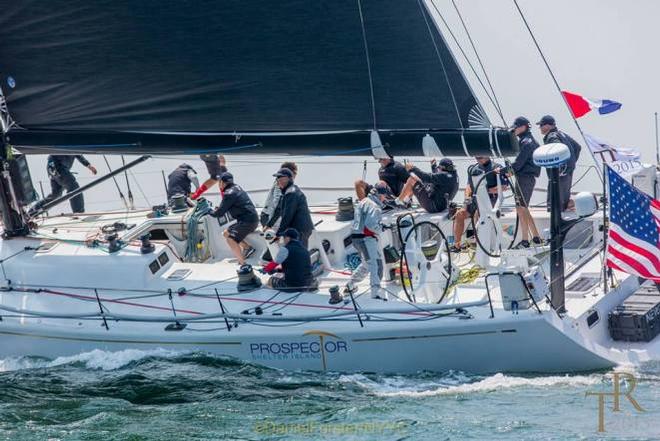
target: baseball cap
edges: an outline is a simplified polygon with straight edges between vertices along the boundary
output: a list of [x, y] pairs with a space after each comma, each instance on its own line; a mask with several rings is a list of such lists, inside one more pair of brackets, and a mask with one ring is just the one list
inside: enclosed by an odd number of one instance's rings
[[542, 117], [536, 124], [540, 126], [545, 125], [556, 125], [556, 123], [554, 117], [550, 115], [546, 115]]
[[523, 116], [520, 116], [515, 119], [511, 128], [512, 129], [518, 128], [524, 126], [529, 126], [530, 122], [527, 118]]
[[454, 164], [452, 160], [448, 158], [444, 158], [439, 161], [439, 166], [445, 169], [447, 169], [454, 168]]
[[281, 177], [285, 177], [293, 178], [293, 174], [291, 170], [287, 168], [281, 168], [278, 172], [273, 175], [273, 176], [277, 178]]
[[225, 172], [220, 175], [220, 181], [227, 183], [229, 182], [233, 182], [233, 176], [232, 174], [228, 172]]
[[389, 195], [391, 192], [390, 188], [385, 184], [383, 183], [379, 183], [374, 186], [374, 190], [376, 194], [385, 195]]
[[292, 239], [297, 240], [299, 239], [299, 235], [298, 231], [294, 228], [288, 228], [284, 231], [283, 235], [284, 237], [288, 237]]

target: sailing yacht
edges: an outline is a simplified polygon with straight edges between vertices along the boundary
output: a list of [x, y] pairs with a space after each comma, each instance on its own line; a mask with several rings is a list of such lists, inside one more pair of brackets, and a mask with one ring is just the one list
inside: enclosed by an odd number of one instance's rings
[[[97, 3], [57, 0], [42, 4], [6, 3], [0, 20], [2, 127], [0, 198], [4, 233], [0, 245], [0, 354], [54, 357], [97, 349], [158, 348], [210, 352], [276, 368], [365, 372], [399, 372], [461, 370], [469, 372], [558, 372], [590, 370], [660, 358], [660, 340], [614, 339], [608, 315], [630, 297], [649, 288], [636, 277], [619, 271], [603, 272], [605, 219], [592, 194], [576, 195], [576, 213], [563, 218], [558, 205], [532, 211], [538, 226], [551, 232], [550, 246], [521, 250], [509, 249], [516, 235], [517, 215], [500, 186], [498, 202], [492, 207], [484, 185], [475, 185], [480, 216], [472, 228], [478, 243], [474, 255], [449, 253], [450, 213], [430, 214], [414, 208], [393, 210], [384, 215], [385, 232], [380, 239], [386, 263], [383, 284], [388, 300], [370, 299], [367, 280], [338, 302], [330, 301], [349, 279], [355, 249], [351, 241], [351, 222], [333, 206], [312, 207], [315, 230], [308, 246], [319, 285], [317, 291], [287, 293], [265, 288], [257, 271], [240, 271], [222, 235], [233, 219], [208, 217], [206, 201], [183, 211], [160, 206], [144, 210], [28, 217], [26, 206], [36, 199], [24, 154], [139, 154], [144, 156], [43, 207], [43, 211], [155, 155], [221, 153], [302, 155], [493, 156], [515, 155], [518, 143], [506, 128], [494, 128], [449, 49], [426, 2], [417, 0], [283, 1], [274, 6], [268, 1], [167, 3], [118, 1]], [[267, 254], [275, 255], [278, 246], [256, 231], [246, 239], [256, 251], [247, 261], [257, 269]], [[539, 148], [537, 160], [550, 169], [557, 182], [557, 167], [568, 158], [563, 144]]]

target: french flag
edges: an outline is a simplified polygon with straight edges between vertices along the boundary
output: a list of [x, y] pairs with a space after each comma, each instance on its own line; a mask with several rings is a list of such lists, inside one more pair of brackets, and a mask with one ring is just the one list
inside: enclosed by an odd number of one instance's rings
[[620, 109], [622, 105], [621, 103], [614, 101], [605, 99], [601, 100], [594, 100], [566, 91], [562, 91], [562, 94], [575, 118], [579, 118], [590, 112], [592, 110], [597, 109], [599, 114], [604, 115]]

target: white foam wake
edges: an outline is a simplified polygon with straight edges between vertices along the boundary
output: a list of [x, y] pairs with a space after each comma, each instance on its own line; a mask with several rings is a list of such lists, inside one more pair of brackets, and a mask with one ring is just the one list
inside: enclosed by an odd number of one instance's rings
[[558, 386], [583, 386], [597, 384], [603, 381], [602, 375], [576, 375], [525, 377], [512, 376], [498, 373], [476, 381], [470, 381], [469, 377], [461, 374], [453, 374], [446, 378], [440, 378], [436, 380], [408, 378], [404, 377], [385, 377], [374, 380], [360, 374], [342, 376], [341, 381], [355, 384], [376, 395], [390, 397], [424, 397], [442, 395], [448, 395], [482, 393], [520, 387], [548, 388]]
[[134, 362], [147, 357], [173, 358], [182, 354], [184, 352], [161, 349], [145, 350], [129, 349], [111, 352], [96, 349], [91, 351], [71, 356], [59, 357], [53, 360], [39, 359], [27, 357], [10, 357], [0, 361], [0, 372], [13, 371], [25, 369], [46, 368], [76, 363], [83, 363], [86, 368], [104, 370], [115, 370]]

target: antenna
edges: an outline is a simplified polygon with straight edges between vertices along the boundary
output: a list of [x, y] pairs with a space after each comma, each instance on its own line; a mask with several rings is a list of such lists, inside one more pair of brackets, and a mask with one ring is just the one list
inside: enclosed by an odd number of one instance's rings
[[660, 147], [658, 127], [658, 114], [656, 111], [654, 115], [655, 119], [655, 133], [656, 153], [656, 164], [660, 164]]

